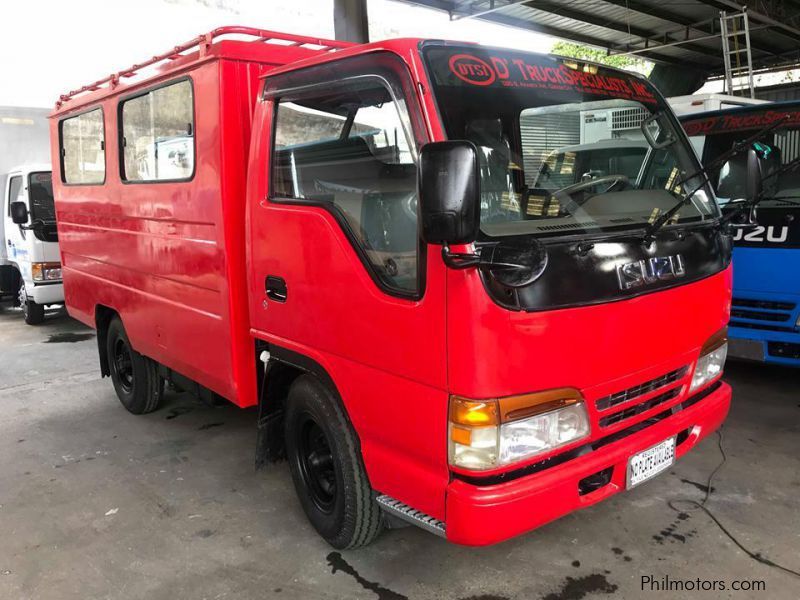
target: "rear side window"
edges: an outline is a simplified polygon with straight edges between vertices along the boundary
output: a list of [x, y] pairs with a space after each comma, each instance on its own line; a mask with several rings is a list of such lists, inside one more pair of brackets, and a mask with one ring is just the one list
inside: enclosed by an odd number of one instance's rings
[[193, 91], [190, 80], [183, 80], [150, 91], [122, 102], [120, 111], [122, 132], [122, 180], [133, 182], [158, 181], [177, 181], [191, 179], [194, 173], [195, 159]]
[[62, 181], [67, 184], [102, 184], [105, 179], [105, 154], [103, 112], [98, 108], [73, 117], [62, 120], [60, 127], [60, 145]]

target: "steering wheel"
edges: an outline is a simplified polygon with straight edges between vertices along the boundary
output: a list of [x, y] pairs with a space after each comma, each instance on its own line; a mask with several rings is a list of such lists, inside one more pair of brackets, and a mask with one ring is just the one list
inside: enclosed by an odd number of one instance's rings
[[551, 193], [552, 196], [556, 196], [570, 195], [576, 192], [581, 191], [605, 184], [610, 184], [607, 191], [610, 191], [619, 184], [627, 187], [631, 185], [630, 179], [626, 176], [622, 174], [612, 174], [576, 183], [562, 188]]

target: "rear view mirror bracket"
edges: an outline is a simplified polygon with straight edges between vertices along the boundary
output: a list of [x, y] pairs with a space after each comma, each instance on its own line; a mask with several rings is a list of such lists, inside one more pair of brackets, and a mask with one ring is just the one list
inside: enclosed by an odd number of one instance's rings
[[[677, 139], [668, 123], [664, 124], [664, 113], [657, 112], [644, 119], [641, 124], [640, 128], [648, 143], [654, 149], [663, 149], [675, 143]], [[664, 139], [659, 142], [656, 137], [662, 130], [664, 133]], [[654, 136], [651, 128], [655, 124], [659, 129]]]

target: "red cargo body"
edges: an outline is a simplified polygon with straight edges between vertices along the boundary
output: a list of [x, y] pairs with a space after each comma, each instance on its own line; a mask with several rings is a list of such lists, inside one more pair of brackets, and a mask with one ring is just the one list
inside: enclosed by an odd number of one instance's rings
[[[252, 37], [279, 40], [288, 37], [248, 28], [225, 28], [211, 34], [191, 53], [172, 52], [166, 67], [140, 83], [123, 84], [124, 77], [135, 77], [137, 66], [115, 78], [112, 86], [91, 85], [77, 101], [63, 97], [51, 125], [53, 140], [58, 140], [60, 120], [96, 107], [103, 108], [106, 173], [104, 185], [65, 185], [59, 176], [58, 213], [63, 267], [69, 280], [66, 303], [71, 315], [94, 328], [98, 306], [111, 307], [123, 317], [127, 333], [135, 349], [242, 407], [256, 404], [255, 361], [249, 325], [244, 247], [247, 164], [254, 105], [261, 75], [277, 65], [300, 60], [326, 51], [295, 45], [283, 46], [226, 39], [210, 44], [211, 38], [243, 32]], [[191, 80], [194, 92], [196, 163], [192, 180], [178, 183], [131, 183], [120, 180], [120, 147], [116, 142], [119, 100], [185, 77]], [[320, 40], [288, 35], [291, 44]], [[58, 143], [53, 146], [53, 165], [61, 165]]]
[[[282, 90], [304, 86], [303, 73], [321, 73], [330, 78], [357, 76], [373, 61], [392, 76], [404, 98], [417, 147], [447, 138], [418, 40], [401, 40], [358, 46], [242, 28], [225, 28], [175, 50], [152, 76], [134, 83], [124, 83], [139, 67], [63, 97], [52, 117], [54, 181], [66, 300], [71, 316], [100, 329], [108, 314], [118, 314], [136, 352], [242, 407], [269, 403], [256, 353], [268, 349], [271, 360], [315, 375], [341, 399], [372, 489], [439, 524], [449, 540], [478, 546], [506, 539], [625, 489], [628, 457], [675, 435], [679, 457], [723, 422], [730, 400], [730, 388], [716, 380], [689, 395], [689, 386], [702, 346], [728, 322], [731, 287], [729, 264], [689, 283], [620, 299], [541, 311], [509, 310], [487, 293], [487, 283], [477, 269], [448, 270], [439, 246], [419, 242], [420, 288], [413, 294], [389, 294], [377, 282], [334, 211], [314, 203], [290, 202], [275, 193], [270, 171], [276, 105], [282, 92], [270, 95], [271, 81]], [[592, 433], [559, 449], [511, 464], [477, 472], [448, 463], [448, 408], [451, 395], [487, 400], [567, 386], [581, 391]], [[125, 141], [119, 133], [120, 102], [186, 77], [193, 87], [193, 176], [185, 181], [144, 183], [122, 180]], [[103, 184], [66, 185], [60, 145], [62, 121], [98, 107], [103, 110], [105, 178]], [[659, 399], [618, 422], [606, 423], [597, 401], [669, 375], [675, 377], [632, 394], [624, 409]], [[612, 468], [609, 481], [592, 493], [579, 492], [581, 480]], [[270, 276], [285, 280], [285, 297], [277, 302], [264, 291]], [[216, 38], [234, 33], [250, 35], [256, 42]], [[471, 244], [453, 248], [468, 253]]]

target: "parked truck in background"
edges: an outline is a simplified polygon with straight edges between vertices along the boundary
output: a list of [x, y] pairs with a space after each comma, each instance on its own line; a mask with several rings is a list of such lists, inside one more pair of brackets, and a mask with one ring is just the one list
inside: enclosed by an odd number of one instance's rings
[[751, 106], [769, 104], [767, 100], [725, 94], [713, 93], [698, 94], [679, 96], [675, 96], [668, 98], [668, 102], [676, 114], [680, 116], [701, 112], [705, 112], [717, 110], [725, 110], [745, 106]]
[[[224, 398], [241, 407], [258, 406], [257, 464], [286, 456], [301, 505], [317, 532], [338, 549], [365, 545], [379, 534], [386, 514], [409, 521], [459, 544], [481, 545], [499, 542], [646, 481], [664, 470], [722, 423], [732, 391], [722, 380], [731, 288], [730, 239], [720, 226], [720, 213], [680, 124], [657, 89], [638, 75], [568, 59], [462, 43], [404, 39], [358, 45], [241, 27], [215, 30], [154, 59], [62, 96], [51, 116], [52, 153], [66, 302], [70, 315], [97, 329], [100, 364], [125, 408], [136, 415], [158, 409], [166, 379], [206, 399]], [[640, 170], [591, 175], [555, 188], [538, 183], [542, 164], [553, 151], [578, 142], [546, 138], [552, 121], [580, 123], [583, 114], [625, 109], [637, 115], [638, 148], [647, 143]]]
[[[37, 324], [43, 321], [45, 305], [63, 303], [63, 290], [60, 278], [59, 254], [51, 178], [49, 133], [46, 109], [14, 107], [0, 107], [0, 180], [2, 187], [2, 215], [0, 219], [0, 297], [12, 297], [14, 302], [20, 305], [27, 324]], [[26, 211], [19, 211], [19, 222], [14, 222], [11, 209], [14, 202], [20, 202]]]
[[[765, 197], [758, 206], [755, 223], [741, 223], [736, 229], [733, 254], [734, 288], [730, 327], [729, 353], [731, 357], [798, 367], [800, 363], [800, 175], [794, 170], [765, 180]], [[769, 150], [766, 177], [772, 171], [800, 157], [800, 102], [783, 102], [771, 104], [694, 114], [682, 118], [682, 123], [703, 162], [709, 165], [734, 146], [763, 129], [781, 123], [760, 139]], [[737, 155], [710, 174], [720, 204], [727, 210], [734, 210], [745, 194], [745, 162]]]

